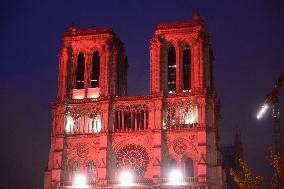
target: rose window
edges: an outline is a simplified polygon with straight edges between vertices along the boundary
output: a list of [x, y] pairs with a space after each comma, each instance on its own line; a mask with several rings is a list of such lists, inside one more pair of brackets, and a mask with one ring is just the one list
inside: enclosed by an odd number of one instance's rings
[[130, 144], [123, 147], [117, 151], [117, 159], [118, 163], [117, 165], [119, 170], [129, 170], [133, 172], [137, 177], [143, 177], [147, 169], [147, 167], [149, 163], [149, 156], [145, 148], [139, 145], [134, 144]]

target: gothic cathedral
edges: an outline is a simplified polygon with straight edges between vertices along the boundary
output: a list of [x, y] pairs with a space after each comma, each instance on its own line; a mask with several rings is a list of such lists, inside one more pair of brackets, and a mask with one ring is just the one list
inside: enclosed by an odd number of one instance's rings
[[208, 34], [199, 14], [195, 14], [192, 21], [160, 24], [156, 28], [149, 45], [150, 55], [150, 94], [146, 96], [127, 96], [127, 81], [128, 63], [123, 44], [111, 28], [104, 28], [81, 30], [72, 25], [64, 34], [63, 45], [59, 53], [58, 91], [57, 98], [52, 103], [52, 121], [51, 142], [47, 167], [44, 177], [44, 189], [71, 188], [154, 188], [183, 189], [221, 189], [225, 188], [219, 148], [219, 141], [217, 121], [218, 107], [216, 101], [216, 94], [213, 83], [213, 54]]

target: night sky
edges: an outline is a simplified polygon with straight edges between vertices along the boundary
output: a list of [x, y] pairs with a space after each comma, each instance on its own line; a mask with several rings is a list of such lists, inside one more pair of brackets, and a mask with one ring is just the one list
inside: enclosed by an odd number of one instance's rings
[[[49, 148], [49, 140], [51, 124], [51, 110], [50, 103], [56, 96], [58, 53], [62, 43], [63, 32], [67, 29], [71, 22], [75, 22], [79, 29], [84, 29], [100, 27], [112, 27], [124, 43], [129, 62], [128, 87], [129, 95], [139, 95], [148, 94], [149, 88], [149, 40], [152, 36], [156, 25], [161, 22], [182, 21], [190, 21], [195, 10], [199, 9], [201, 16], [205, 22], [211, 37], [215, 58], [214, 72], [216, 88], [222, 103], [222, 119], [220, 127], [221, 139], [221, 144], [229, 144], [233, 142], [237, 126], [241, 132], [244, 145], [245, 156], [256, 174], [268, 175], [269, 171], [266, 161], [267, 148], [272, 145], [272, 129], [271, 112], [260, 122], [255, 117], [258, 106], [263, 102], [265, 96], [270, 90], [274, 81], [284, 70], [284, 0], [274, 1], [227, 1], [195, 1], [183, 0], [161, 1], [70, 1], [38, 1], [32, 2], [0, 0], [0, 82], [0, 188], [7, 189], [36, 189], [43, 188], [43, 173], [46, 166]], [[284, 110], [284, 96], [279, 99]]]

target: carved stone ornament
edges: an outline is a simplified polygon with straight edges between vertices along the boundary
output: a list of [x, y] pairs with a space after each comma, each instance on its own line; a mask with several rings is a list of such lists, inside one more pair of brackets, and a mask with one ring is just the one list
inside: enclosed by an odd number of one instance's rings
[[117, 165], [119, 169], [129, 169], [135, 172], [136, 176], [141, 177], [143, 177], [147, 169], [150, 159], [148, 153], [144, 147], [139, 145], [133, 144], [128, 144], [123, 147], [116, 152], [116, 156], [118, 161], [118, 164]]
[[82, 158], [85, 158], [89, 153], [89, 148], [87, 144], [83, 143], [77, 143], [76, 146], [77, 151], [77, 155]]
[[187, 146], [185, 142], [181, 139], [177, 139], [173, 141], [173, 149], [175, 153], [180, 155], [184, 154], [187, 148]]

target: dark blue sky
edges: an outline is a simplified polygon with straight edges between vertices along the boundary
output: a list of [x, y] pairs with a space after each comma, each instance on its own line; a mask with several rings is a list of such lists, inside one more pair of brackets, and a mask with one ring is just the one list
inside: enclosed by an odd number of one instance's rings
[[[147, 94], [149, 90], [149, 40], [153, 34], [155, 25], [161, 22], [180, 21], [190, 21], [195, 10], [199, 10], [210, 34], [216, 59], [214, 71], [216, 88], [222, 102], [221, 141], [224, 144], [232, 143], [237, 126], [241, 131], [244, 144], [245, 154], [255, 173], [265, 175], [268, 167], [264, 165], [268, 146], [272, 144], [272, 122], [268, 115], [262, 123], [255, 119], [255, 114], [264, 97], [269, 91], [274, 81], [284, 69], [284, 4], [282, 0], [276, 1], [230, 1], [226, 0], [214, 1], [177, 0], [173, 1], [77, 1], [33, 1], [1, 1], [0, 3], [0, 42], [1, 46], [0, 55], [0, 119], [0, 188], [9, 189], [37, 189], [43, 187], [43, 172], [47, 162], [51, 121], [50, 110], [50, 103], [56, 95], [57, 73], [57, 54], [62, 42], [63, 33], [73, 20], [80, 29], [103, 27], [112, 27], [125, 44], [126, 52], [129, 58], [129, 68], [128, 83], [129, 95]], [[279, 101], [284, 102], [284, 96]]]

